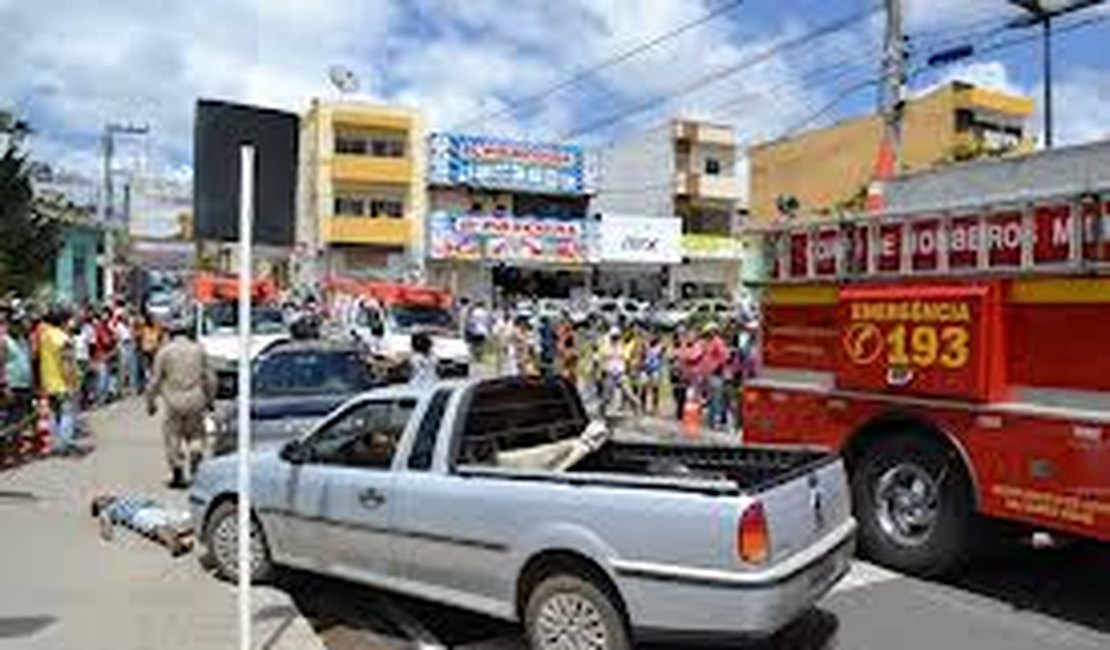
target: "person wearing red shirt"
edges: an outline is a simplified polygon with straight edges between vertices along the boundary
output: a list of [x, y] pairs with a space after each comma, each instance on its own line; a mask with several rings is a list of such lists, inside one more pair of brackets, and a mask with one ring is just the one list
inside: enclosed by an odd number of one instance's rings
[[[678, 351], [678, 357], [686, 388], [686, 395], [683, 400], [683, 407], [687, 399], [700, 399], [704, 394], [704, 383], [701, 371], [704, 352], [704, 345], [695, 333], [689, 333]], [[681, 410], [677, 417], [682, 418]]]
[[716, 323], [709, 323], [703, 331], [704, 352], [701, 365], [701, 374], [704, 379], [704, 384], [709, 404], [709, 426], [713, 429], [720, 429], [725, 427], [727, 423], [727, 404], [725, 398], [725, 378], [726, 369], [729, 358], [729, 349]]
[[106, 308], [94, 322], [95, 340], [91, 356], [91, 360], [97, 376], [96, 397], [97, 402], [104, 403], [110, 400], [114, 391], [113, 378], [111, 370], [111, 366], [115, 352], [115, 338], [111, 325], [111, 312]]

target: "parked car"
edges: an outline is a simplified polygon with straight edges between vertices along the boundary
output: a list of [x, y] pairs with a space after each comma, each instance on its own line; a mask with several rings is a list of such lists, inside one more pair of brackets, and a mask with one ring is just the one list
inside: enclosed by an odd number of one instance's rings
[[691, 313], [690, 309], [675, 301], [669, 301], [649, 310], [648, 320], [654, 326], [666, 330], [672, 330], [681, 325], [686, 323]]
[[[502, 378], [443, 381], [429, 388], [402, 384], [364, 393], [344, 404], [301, 439], [252, 453], [251, 579], [264, 580], [278, 564], [324, 573], [523, 623], [530, 645], [545, 650], [575, 646], [559, 639], [590, 637], [588, 648], [623, 650], [649, 633], [769, 635], [799, 617], [846, 573], [853, 550], [855, 529], [841, 459], [825, 452], [718, 446], [658, 446], [614, 441], [603, 423], [588, 421], [576, 390], [563, 380]], [[199, 532], [220, 576], [233, 580], [237, 574], [236, 456], [203, 462], [188, 496]]]
[[[357, 344], [320, 340], [299, 340], [276, 344], [257, 358], [252, 366], [251, 409], [251, 440], [258, 443], [282, 442], [299, 436], [342, 403], [354, 396], [383, 383], [375, 374]], [[223, 399], [207, 420], [207, 429], [214, 438], [214, 453], [221, 454], [235, 450], [237, 433], [237, 405], [230, 399], [235, 397], [236, 385], [220, 384], [219, 393]]]

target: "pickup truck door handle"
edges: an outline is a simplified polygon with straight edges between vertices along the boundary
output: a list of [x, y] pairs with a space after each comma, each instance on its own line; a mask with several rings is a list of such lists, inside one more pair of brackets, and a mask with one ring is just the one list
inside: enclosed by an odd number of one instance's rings
[[364, 507], [372, 509], [382, 506], [386, 501], [386, 497], [380, 491], [375, 488], [368, 488], [361, 491], [358, 496], [359, 501]]

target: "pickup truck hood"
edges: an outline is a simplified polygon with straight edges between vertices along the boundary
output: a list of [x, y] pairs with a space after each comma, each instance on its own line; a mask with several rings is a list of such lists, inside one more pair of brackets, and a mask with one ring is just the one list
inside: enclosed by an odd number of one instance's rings
[[[239, 350], [239, 340], [237, 335], [216, 334], [201, 337], [200, 342], [207, 356], [219, 361], [238, 360]], [[256, 334], [251, 336], [250, 349], [250, 359], [256, 358], [260, 352], [272, 345], [286, 338], [284, 334]]]
[[[368, 342], [373, 351], [388, 358], [403, 358], [411, 354], [411, 335], [393, 333], [384, 335], [377, 343], [371, 337], [367, 337], [365, 332], [358, 332], [361, 339]], [[438, 359], [466, 363], [470, 361], [470, 348], [462, 338], [454, 335], [432, 335], [433, 355]]]

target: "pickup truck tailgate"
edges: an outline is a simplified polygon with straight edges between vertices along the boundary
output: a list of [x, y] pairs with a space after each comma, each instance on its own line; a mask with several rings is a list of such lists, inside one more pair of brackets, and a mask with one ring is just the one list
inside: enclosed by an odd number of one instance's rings
[[827, 457], [822, 460], [767, 485], [755, 495], [762, 504], [767, 521], [771, 547], [771, 561], [778, 563], [823, 538], [851, 517], [850, 497], [842, 461], [836, 457]]

